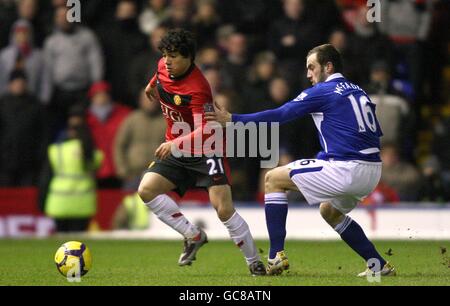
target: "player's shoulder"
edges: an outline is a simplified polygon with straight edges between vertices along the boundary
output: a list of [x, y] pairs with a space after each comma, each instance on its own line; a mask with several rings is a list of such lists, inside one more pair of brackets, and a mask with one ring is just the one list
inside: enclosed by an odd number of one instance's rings
[[322, 97], [328, 93], [329, 93], [329, 84], [325, 84], [325, 82], [323, 83], [319, 83], [313, 86], [302, 91], [294, 100], [295, 101], [302, 101], [316, 98], [317, 97]]
[[191, 84], [194, 91], [199, 92], [206, 94], [211, 94], [211, 89], [209, 83], [206, 78], [201, 71], [197, 66], [195, 66], [192, 71], [188, 78]]

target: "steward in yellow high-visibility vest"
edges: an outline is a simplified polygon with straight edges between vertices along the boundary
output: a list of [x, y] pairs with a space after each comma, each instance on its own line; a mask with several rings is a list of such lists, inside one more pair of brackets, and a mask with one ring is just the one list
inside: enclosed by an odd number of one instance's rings
[[90, 219], [95, 215], [97, 204], [96, 194], [95, 171], [99, 167], [103, 157], [102, 153], [96, 149], [88, 126], [85, 119], [85, 110], [83, 106], [75, 106], [70, 109], [66, 129], [58, 142], [49, 146], [46, 163], [42, 170], [39, 185], [39, 206], [46, 215], [54, 219], [57, 232], [76, 232], [88, 230]]
[[97, 150], [94, 151], [93, 158], [90, 165], [86, 165], [83, 154], [82, 142], [78, 139], [71, 139], [60, 143], [50, 145], [48, 149], [48, 156], [53, 175], [49, 187], [45, 204], [45, 211], [48, 216], [57, 219], [79, 219], [90, 218], [96, 214], [96, 194], [95, 171], [100, 165], [102, 158], [102, 153]]

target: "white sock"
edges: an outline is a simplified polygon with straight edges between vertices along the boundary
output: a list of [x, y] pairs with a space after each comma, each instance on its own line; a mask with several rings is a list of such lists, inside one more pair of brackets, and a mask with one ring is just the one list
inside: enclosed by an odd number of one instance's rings
[[248, 265], [260, 259], [256, 249], [256, 245], [255, 244], [248, 225], [242, 217], [236, 212], [229, 220], [223, 223], [229, 231], [230, 236], [235, 243], [241, 250], [244, 254], [246, 261]]
[[178, 232], [186, 238], [193, 238], [197, 236], [200, 232], [198, 228], [186, 219], [184, 215], [180, 211], [178, 205], [167, 195], [163, 194], [158, 196], [150, 202], [145, 204], [160, 220]]

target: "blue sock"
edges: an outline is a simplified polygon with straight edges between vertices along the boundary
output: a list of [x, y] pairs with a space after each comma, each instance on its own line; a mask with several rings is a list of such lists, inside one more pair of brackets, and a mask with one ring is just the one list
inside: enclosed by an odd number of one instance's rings
[[266, 222], [270, 240], [270, 247], [269, 258], [271, 259], [275, 258], [277, 252], [284, 250], [284, 246], [286, 235], [286, 222], [288, 210], [288, 204], [287, 197], [285, 193], [272, 193], [265, 195], [265, 206]]
[[370, 259], [374, 258], [380, 260], [380, 268], [383, 268], [386, 262], [376, 250], [373, 244], [369, 241], [361, 227], [353, 220], [349, 217], [347, 215], [343, 222], [335, 227], [336, 232], [338, 232], [343, 240], [357, 253], [367, 262]]

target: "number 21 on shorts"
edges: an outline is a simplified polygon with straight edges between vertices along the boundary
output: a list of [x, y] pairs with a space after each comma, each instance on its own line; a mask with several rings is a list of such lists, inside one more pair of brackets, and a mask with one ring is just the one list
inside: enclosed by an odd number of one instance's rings
[[223, 164], [222, 163], [222, 159], [218, 159], [216, 160], [211, 158], [207, 160], [207, 164], [210, 166], [209, 175], [214, 175], [219, 173], [223, 174], [224, 172]]

